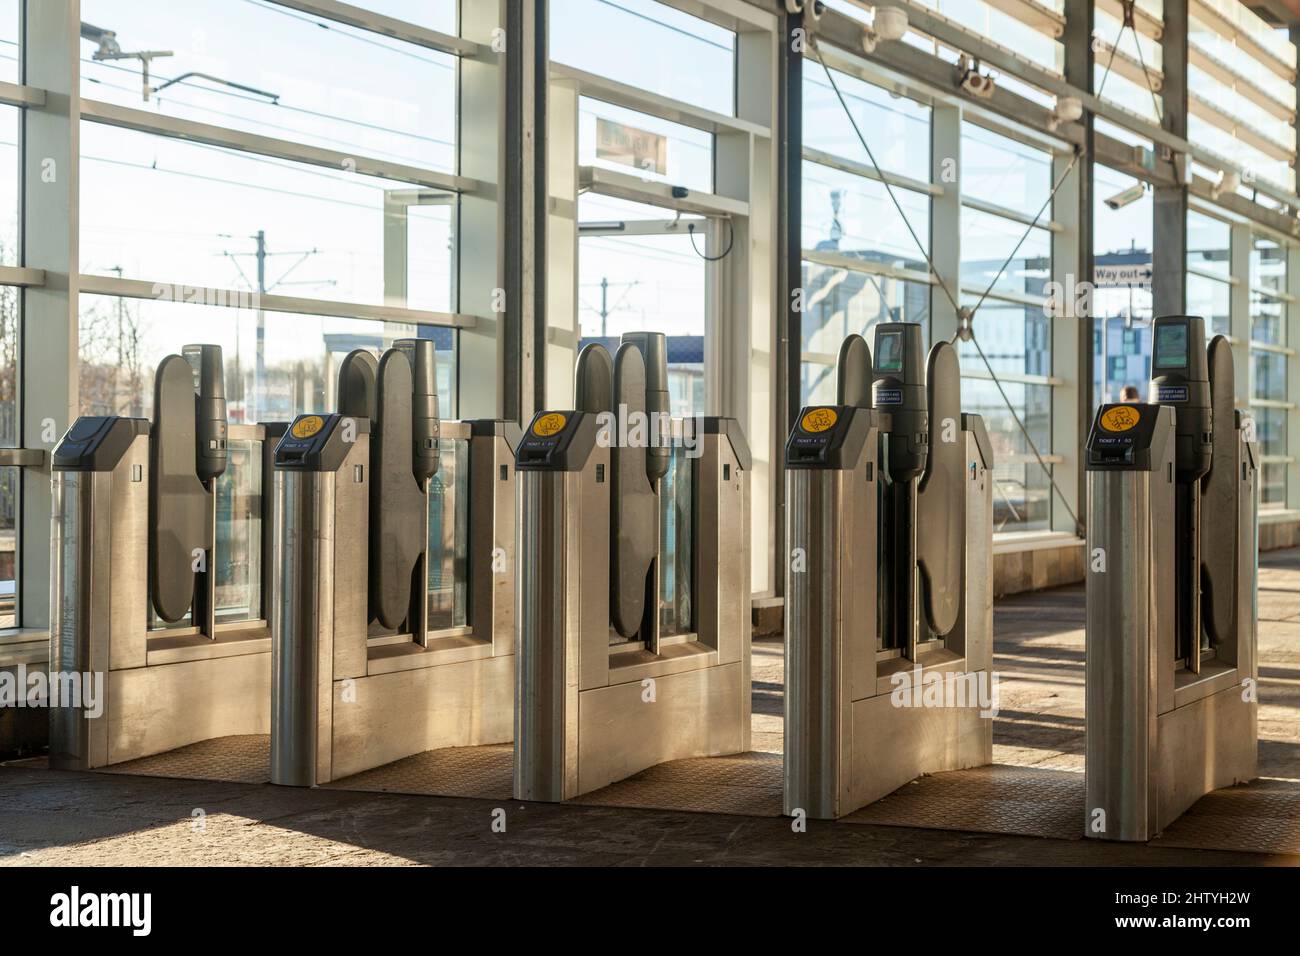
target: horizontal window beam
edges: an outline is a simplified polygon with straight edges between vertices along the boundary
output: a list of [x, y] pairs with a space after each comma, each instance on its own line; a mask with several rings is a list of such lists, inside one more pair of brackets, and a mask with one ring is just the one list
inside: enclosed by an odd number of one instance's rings
[[1288, 303], [1296, 301], [1296, 297], [1288, 293], [1273, 289], [1251, 285], [1249, 291], [1265, 300], [1275, 302], [1279, 304]]
[[479, 44], [353, 5], [335, 0], [269, 0], [277, 5], [327, 19], [456, 56], [477, 57], [491, 51]]
[[[909, 23], [917, 30], [954, 49], [964, 51], [978, 59], [985, 65], [1012, 75], [1058, 97], [1073, 97], [1080, 100], [1085, 109], [1155, 143], [1192, 157], [1214, 168], [1242, 171], [1239, 164], [1177, 136], [1139, 114], [1116, 103], [1099, 98], [1067, 83], [1061, 75], [1029, 61], [1006, 48], [985, 39], [936, 13], [917, 6], [909, 6]], [[862, 25], [843, 14], [827, 9], [817, 29], [818, 40], [835, 46], [839, 57], [850, 61], [860, 57]], [[942, 61], [920, 67], [914, 62], [928, 55], [910, 45], [882, 44], [868, 60], [899, 64], [896, 68], [906, 73], [943, 71], [951, 75], [952, 66]], [[1047, 122], [1037, 122], [1036, 117], [1049, 115], [1050, 111], [1021, 97], [1010, 98], [999, 86], [991, 103], [996, 110], [1010, 116], [998, 101], [1015, 102], [1019, 120], [1046, 128]], [[1281, 203], [1291, 205], [1296, 202], [1295, 193], [1257, 176], [1251, 184], [1256, 190]], [[1078, 135], [1077, 124], [1063, 124], [1055, 132], [1064, 138]], [[889, 48], [901, 47], [906, 56]]]
[[40, 468], [44, 466], [46, 459], [46, 450], [35, 448], [0, 448], [0, 467], [15, 467]]
[[[1139, 6], [1134, 7], [1134, 28], [1143, 35], [1151, 39], [1160, 40], [1163, 35], [1163, 21]], [[1116, 21], [1122, 23], [1124, 18], [1123, 4], [1118, 0], [1096, 0], [1096, 8], [1103, 11]]]
[[286, 160], [400, 182], [409, 183], [460, 193], [478, 192], [483, 185], [476, 180], [421, 168], [226, 128], [209, 124], [162, 115], [94, 100], [81, 99], [81, 119], [97, 123]]
[[910, 281], [928, 284], [937, 284], [934, 275], [924, 271], [892, 266], [887, 263], [855, 257], [830, 251], [805, 249], [800, 253], [803, 260], [829, 268], [842, 270], [855, 273], [884, 276], [902, 281]]
[[1296, 350], [1285, 345], [1252, 340], [1249, 347], [1253, 351], [1258, 351], [1281, 354], [1289, 356], [1296, 354]]
[[752, 32], [756, 31], [775, 32], [779, 27], [779, 20], [771, 13], [761, 9], [750, 0], [682, 0], [658, 0], [661, 4], [734, 32]]
[[1294, 119], [1295, 107], [1282, 101], [1248, 77], [1241, 74], [1235, 68], [1202, 49], [1194, 41], [1189, 44], [1189, 62], [1252, 103], [1262, 108], [1276, 118], [1289, 123]]
[[1296, 407], [1295, 403], [1282, 400], [1274, 400], [1262, 398], [1251, 398], [1248, 403], [1251, 408], [1265, 408], [1287, 410], [1291, 410]]
[[684, 217], [675, 219], [653, 220], [598, 221], [578, 223], [579, 238], [599, 238], [610, 237], [687, 235], [691, 224], [700, 229], [707, 227], [709, 219], [702, 217]]
[[1036, 220], [1031, 215], [994, 203], [963, 194], [961, 198], [962, 205], [969, 208], [1028, 226], [1038, 227], [1054, 233], [1061, 233], [1065, 231], [1065, 227], [1060, 223], [1049, 218]]
[[1226, 275], [1209, 270], [1191, 266], [1187, 266], [1186, 269], [1187, 274], [1224, 284], [1230, 286], [1237, 286], [1242, 282], [1238, 276]]
[[579, 190], [698, 215], [720, 217], [748, 217], [749, 205], [742, 201], [701, 191], [689, 190], [681, 197], [672, 195], [675, 187], [670, 184], [647, 181], [640, 177], [593, 166], [578, 166]]
[[473, 328], [480, 322], [476, 316], [417, 310], [393, 306], [381, 306], [269, 294], [258, 295], [247, 290], [236, 290], [82, 274], [79, 278], [79, 291], [83, 294], [117, 296], [128, 298], [240, 309], [257, 309], [281, 313], [393, 322], [438, 327]]
[[1189, 93], [1189, 109], [1191, 113], [1243, 143], [1251, 146], [1273, 159], [1278, 161], [1291, 162], [1296, 158], [1295, 150], [1281, 145], [1253, 126], [1242, 121], [1227, 111], [1194, 93]]
[[46, 102], [46, 91], [39, 88], [5, 82], [0, 82], [0, 103], [12, 106], [42, 108]]
[[1054, 387], [1066, 384], [1065, 378], [1056, 376], [1046, 376], [1020, 373], [1004, 372], [997, 372], [995, 377], [984, 368], [962, 369], [960, 377], [984, 380], [994, 380], [1019, 384]]
[[0, 285], [27, 287], [40, 287], [45, 285], [46, 278], [44, 270], [26, 267], [6, 266], [0, 266]]
[[[987, 286], [979, 286], [963, 283], [960, 287], [960, 292], [973, 297], [977, 302], [982, 298], [986, 301], [992, 300], [1031, 307], [1046, 308], [1048, 301], [1047, 296], [1036, 296], [999, 290], [995, 288], [990, 290]], [[978, 323], [978, 312], [975, 317]]]
[[1190, 13], [1221, 36], [1232, 41], [1237, 46], [1288, 83], [1294, 83], [1296, 79], [1296, 66], [1294, 62], [1289, 62], [1272, 49], [1233, 22], [1204, 0], [1190, 0]]
[[580, 95], [713, 134], [740, 133], [761, 137], [770, 137], [770, 130], [764, 126], [731, 116], [694, 106], [590, 73], [554, 61], [550, 65], [551, 81], [566, 81], [573, 84]]
[[940, 185], [888, 171], [878, 172], [872, 165], [844, 158], [828, 152], [805, 146], [802, 151], [802, 157], [804, 161], [877, 182], [883, 182], [919, 193], [935, 197], [944, 195], [945, 189]]

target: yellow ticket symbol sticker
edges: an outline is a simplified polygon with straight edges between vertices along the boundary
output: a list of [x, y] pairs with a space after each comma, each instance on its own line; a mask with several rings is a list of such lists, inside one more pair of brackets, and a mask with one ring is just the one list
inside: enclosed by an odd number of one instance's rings
[[324, 425], [324, 417], [312, 415], [300, 418], [293, 426], [291, 430], [293, 437], [300, 439], [310, 438], [320, 432]]
[[1140, 419], [1140, 413], [1137, 408], [1127, 405], [1120, 405], [1109, 408], [1102, 414], [1100, 422], [1102, 429], [1111, 432], [1122, 432], [1130, 430], [1137, 425]]
[[533, 433], [540, 437], [550, 437], [562, 431], [568, 421], [562, 413], [552, 412], [540, 416], [535, 422], [532, 429]]
[[837, 412], [831, 408], [815, 408], [805, 413], [801, 421], [801, 429], [808, 433], [821, 433], [831, 428], [836, 424], [838, 417]]

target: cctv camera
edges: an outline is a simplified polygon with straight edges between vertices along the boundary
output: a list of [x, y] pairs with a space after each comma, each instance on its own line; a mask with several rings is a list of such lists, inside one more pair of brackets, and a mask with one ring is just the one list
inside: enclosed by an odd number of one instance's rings
[[1145, 192], [1145, 184], [1138, 183], [1103, 201], [1106, 206], [1113, 210], [1118, 210], [1142, 198]]

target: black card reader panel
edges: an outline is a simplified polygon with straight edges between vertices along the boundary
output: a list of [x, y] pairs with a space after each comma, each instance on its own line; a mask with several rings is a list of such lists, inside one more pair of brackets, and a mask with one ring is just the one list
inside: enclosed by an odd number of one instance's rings
[[336, 414], [303, 414], [294, 420], [275, 447], [274, 464], [277, 469], [312, 472], [335, 472], [341, 467], [357, 436], [370, 433], [370, 424], [368, 419]]
[[569, 410], [557, 411], [539, 411], [524, 431], [515, 449], [517, 469], [521, 471], [558, 471], [563, 472], [582, 471], [596, 443], [597, 416], [587, 412]]
[[1086, 468], [1093, 471], [1114, 470], [1150, 471], [1163, 449], [1153, 447], [1158, 433], [1157, 424], [1162, 414], [1168, 416], [1173, 414], [1171, 409], [1153, 404], [1119, 403], [1103, 405], [1098, 411], [1090, 431], [1086, 447]]
[[874, 420], [873, 410], [854, 406], [809, 406], [802, 409], [786, 444], [786, 467], [795, 470], [812, 469], [843, 470], [855, 467], [861, 455], [863, 446]]

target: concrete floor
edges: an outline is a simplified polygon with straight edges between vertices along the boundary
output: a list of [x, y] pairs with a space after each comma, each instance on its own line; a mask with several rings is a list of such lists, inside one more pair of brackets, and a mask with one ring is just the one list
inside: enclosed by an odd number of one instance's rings
[[[1097, 843], [872, 825], [812, 822], [806, 833], [794, 833], [784, 819], [565, 805], [421, 797], [95, 774], [61, 773], [21, 766], [0, 767], [0, 865], [521, 865], [825, 865], [1236, 865], [1300, 864], [1300, 856]], [[995, 668], [1002, 674], [1000, 714], [994, 725], [995, 762], [1067, 770], [1081, 770], [1083, 747], [1083, 591], [1079, 587], [1019, 596], [998, 603], [995, 614]], [[1260, 776], [1300, 782], [1300, 550], [1265, 554], [1260, 571]], [[780, 642], [767, 640], [754, 642], [754, 749], [779, 752], [781, 744], [782, 654]]]

